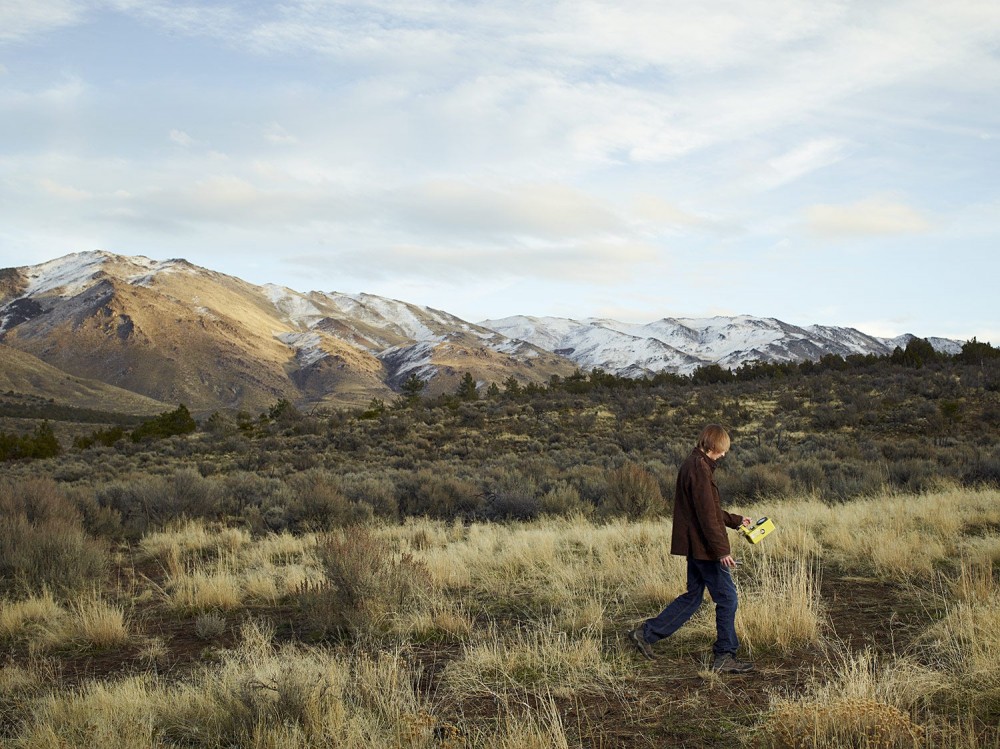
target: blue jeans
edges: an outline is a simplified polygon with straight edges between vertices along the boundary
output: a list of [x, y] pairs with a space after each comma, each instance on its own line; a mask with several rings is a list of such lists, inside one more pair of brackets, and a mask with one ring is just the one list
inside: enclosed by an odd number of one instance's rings
[[735, 616], [737, 609], [737, 592], [729, 570], [717, 561], [705, 561], [687, 557], [687, 591], [670, 603], [659, 615], [646, 621], [643, 626], [643, 635], [650, 644], [671, 635], [692, 617], [700, 607], [707, 587], [716, 607], [716, 619], [717, 639], [713, 647], [713, 654], [718, 655], [729, 653], [735, 654], [740, 645], [735, 631]]

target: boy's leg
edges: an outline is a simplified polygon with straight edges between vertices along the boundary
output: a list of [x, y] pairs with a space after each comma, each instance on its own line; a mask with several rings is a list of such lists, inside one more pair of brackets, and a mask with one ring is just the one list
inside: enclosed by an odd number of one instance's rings
[[740, 644], [735, 631], [735, 617], [738, 605], [737, 592], [730, 571], [718, 562], [692, 560], [699, 566], [701, 576], [716, 606], [716, 617], [717, 639], [713, 647], [713, 653], [717, 656], [728, 653], [735, 654]]
[[699, 608], [703, 600], [706, 585], [702, 577], [700, 568], [692, 563], [696, 561], [688, 557], [687, 572], [687, 591], [679, 596], [672, 602], [657, 616], [646, 621], [641, 628], [642, 634], [647, 642], [651, 644], [672, 634], [691, 618]]

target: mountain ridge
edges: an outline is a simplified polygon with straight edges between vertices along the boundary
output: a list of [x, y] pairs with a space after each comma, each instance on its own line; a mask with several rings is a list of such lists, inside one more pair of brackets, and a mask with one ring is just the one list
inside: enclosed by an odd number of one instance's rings
[[[366, 293], [299, 291], [276, 284], [258, 285], [175, 258], [161, 261], [97, 250], [67, 255], [32, 266], [0, 269], [0, 344], [68, 375], [119, 388], [100, 395], [105, 407], [109, 393], [125, 391], [141, 396], [140, 404], [185, 402], [193, 411], [265, 408], [281, 398], [303, 405], [358, 405], [394, 395], [405, 380], [414, 375], [427, 383], [427, 393], [453, 392], [464, 373], [469, 371], [481, 385], [508, 380], [543, 383], [553, 376], [597, 368], [622, 376], [639, 377], [665, 371], [686, 374], [711, 363], [732, 369], [750, 361], [801, 361], [829, 354], [888, 354], [915, 336], [881, 339], [850, 328], [822, 325], [799, 327], [768, 317], [664, 318], [647, 323], [631, 323], [603, 318], [572, 319], [521, 315], [472, 323], [445, 311]], [[928, 339], [937, 349], [956, 353], [962, 344], [946, 339]], [[13, 359], [0, 363], [0, 382]]]

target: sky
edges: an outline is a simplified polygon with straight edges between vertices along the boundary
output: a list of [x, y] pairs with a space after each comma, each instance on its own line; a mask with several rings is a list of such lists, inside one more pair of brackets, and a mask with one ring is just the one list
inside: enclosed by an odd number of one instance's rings
[[747, 314], [793, 323], [849, 326], [877, 336], [912, 334], [1000, 342], [1000, 7], [996, 0], [575, 0], [546, 2], [517, 0], [320, 0], [167, 2], [163, 0], [0, 0], [0, 267], [25, 266], [93, 248], [162, 260], [176, 257], [256, 283], [276, 283], [300, 291], [367, 292], [441, 309], [473, 322], [519, 314], [647, 322], [665, 318]]

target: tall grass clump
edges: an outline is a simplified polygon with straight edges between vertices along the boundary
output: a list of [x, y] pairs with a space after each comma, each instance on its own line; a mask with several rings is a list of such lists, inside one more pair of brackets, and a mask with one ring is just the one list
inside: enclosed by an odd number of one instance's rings
[[781, 531], [766, 542], [779, 553], [787, 548], [786, 529], [791, 525], [801, 542], [797, 551], [807, 552], [816, 540], [825, 562], [838, 569], [873, 575], [883, 580], [910, 581], [932, 578], [938, 569], [961, 557], [966, 548], [983, 542], [967, 538], [963, 533], [964, 528], [986, 526], [996, 522], [996, 510], [1000, 495], [995, 489], [965, 490], [953, 489], [920, 495], [882, 495], [829, 505], [815, 500], [794, 500], [772, 506], [774, 519]]
[[818, 746], [827, 747], [921, 747], [926, 745], [927, 727], [914, 716], [943, 687], [939, 675], [909, 659], [877, 654], [872, 648], [858, 653], [844, 652], [835, 654], [828, 666], [826, 681], [820, 681], [818, 674], [801, 695], [791, 697], [775, 695], [760, 730], [761, 744], [776, 749]]
[[138, 545], [138, 558], [159, 562], [167, 576], [159, 592], [169, 607], [182, 613], [201, 614], [213, 611], [232, 611], [249, 604], [274, 604], [293, 596], [304, 586], [323, 577], [315, 556], [315, 537], [270, 533], [254, 539], [246, 530], [207, 524], [199, 519], [172, 524], [162, 531], [150, 533]]
[[587, 633], [571, 636], [559, 631], [551, 623], [546, 626], [519, 629], [512, 632], [502, 632], [494, 627], [480, 640], [465, 644], [461, 658], [447, 665], [443, 678], [444, 687], [453, 695], [509, 695], [525, 690], [564, 696], [579, 694], [600, 694], [617, 689], [625, 672], [624, 660], [616, 653], [606, 653], [599, 637]]
[[409, 612], [425, 603], [430, 587], [430, 580], [425, 566], [410, 553], [395, 553], [376, 532], [359, 527], [341, 532], [334, 532], [323, 536], [317, 541], [316, 554], [326, 579], [303, 587], [298, 597], [313, 636], [320, 637], [328, 636], [353, 638], [368, 634], [384, 634], [393, 630], [401, 612]]
[[741, 640], [752, 650], [775, 648], [781, 652], [790, 652], [796, 648], [820, 642], [824, 615], [819, 590], [820, 571], [817, 563], [806, 560], [775, 560], [765, 555], [760, 555], [744, 566], [735, 576], [739, 592], [737, 624]]
[[984, 705], [1000, 718], [1000, 596], [1000, 592], [994, 590], [987, 598], [959, 601], [948, 606], [946, 616], [927, 630], [922, 639], [932, 661], [949, 675], [956, 690], [962, 693], [961, 701], [969, 700]]
[[106, 650], [127, 644], [132, 638], [130, 622], [127, 613], [121, 605], [107, 601], [95, 594], [86, 594], [65, 604], [56, 600], [47, 590], [41, 594], [21, 600], [0, 602], [0, 641], [26, 648], [30, 651], [43, 652], [58, 650]]
[[486, 749], [566, 749], [577, 744], [571, 744], [558, 706], [552, 696], [548, 694], [537, 709], [526, 709], [517, 698], [499, 699], [498, 725], [477, 726], [471, 730], [468, 743], [459, 746], [474, 746]]

